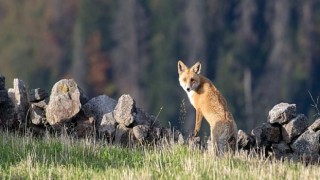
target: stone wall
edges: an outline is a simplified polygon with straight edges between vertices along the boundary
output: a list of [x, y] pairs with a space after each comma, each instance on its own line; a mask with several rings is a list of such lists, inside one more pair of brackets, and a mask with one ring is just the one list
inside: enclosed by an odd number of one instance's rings
[[[192, 140], [185, 141], [185, 139], [179, 131], [161, 127], [159, 122], [156, 117], [150, 115], [137, 106], [134, 99], [129, 95], [122, 95], [117, 101], [105, 95], [101, 95], [89, 99], [73, 79], [62, 79], [54, 85], [50, 94], [39, 88], [29, 90], [23, 81], [18, 79], [14, 79], [13, 88], [5, 89], [5, 77], [0, 75], [0, 131], [31, 132], [35, 135], [43, 135], [47, 132], [56, 133], [65, 133], [78, 138], [90, 136], [104, 140], [111, 144], [116, 144], [127, 146], [138, 144], [155, 143], [176, 143], [183, 144], [186, 142], [190, 145], [199, 147], [201, 141], [199, 137]], [[286, 159], [294, 161], [314, 162], [319, 162], [320, 150], [320, 119], [315, 120], [310, 126], [307, 122], [307, 117], [302, 114], [296, 114], [296, 104], [281, 103], [274, 106], [269, 112], [268, 121], [253, 129], [250, 134], [239, 129], [237, 143], [240, 150], [251, 152], [264, 152], [266, 156], [273, 156], [278, 159]], [[205, 146], [209, 147], [210, 143]]]
[[108, 143], [126, 146], [137, 144], [152, 143], [159, 143], [165, 141], [169, 143], [184, 143], [183, 136], [179, 131], [161, 127], [159, 121], [154, 116], [150, 115], [137, 106], [134, 99], [129, 95], [122, 95], [117, 101], [105, 95], [102, 95], [89, 99], [73, 79], [62, 79], [54, 85], [50, 94], [39, 88], [35, 89], [27, 89], [23, 81], [18, 79], [14, 80], [13, 89], [5, 90], [5, 78], [0, 75], [0, 129], [4, 130], [24, 132], [31, 132], [35, 135], [42, 135], [47, 132], [58, 133], [66, 133], [75, 137], [86, 137], [90, 136], [108, 141]]
[[267, 156], [271, 155], [278, 159], [286, 159], [294, 161], [302, 161], [308, 163], [319, 163], [320, 151], [320, 119], [315, 120], [311, 125], [308, 124], [307, 117], [303, 114], [297, 114], [295, 104], [281, 103], [274, 106], [269, 112], [268, 121], [253, 129], [250, 135], [241, 130], [238, 131], [238, 147], [239, 149], [257, 152], [265, 152]]

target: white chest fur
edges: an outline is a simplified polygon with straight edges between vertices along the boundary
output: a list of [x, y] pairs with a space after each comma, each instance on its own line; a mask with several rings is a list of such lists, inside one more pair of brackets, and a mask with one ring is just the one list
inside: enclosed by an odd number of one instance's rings
[[192, 105], [194, 106], [193, 94], [194, 96], [195, 92], [193, 91], [189, 91], [191, 92], [187, 92], [188, 97]]

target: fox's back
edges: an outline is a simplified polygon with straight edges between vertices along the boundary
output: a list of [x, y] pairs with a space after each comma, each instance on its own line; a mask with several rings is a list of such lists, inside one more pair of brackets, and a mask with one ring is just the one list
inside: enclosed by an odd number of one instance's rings
[[209, 123], [214, 123], [209, 121], [229, 120], [233, 120], [233, 118], [231, 114], [228, 109], [226, 101], [219, 91], [213, 84], [210, 80], [205, 77], [199, 74], [200, 78], [200, 84], [198, 88], [193, 95], [190, 100], [194, 102], [194, 107], [195, 109], [199, 109], [203, 114]]

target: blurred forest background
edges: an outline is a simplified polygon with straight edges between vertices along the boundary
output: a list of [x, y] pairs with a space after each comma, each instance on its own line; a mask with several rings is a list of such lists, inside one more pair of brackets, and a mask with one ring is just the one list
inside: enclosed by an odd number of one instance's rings
[[227, 100], [239, 128], [247, 130], [267, 120], [267, 112], [276, 104], [283, 101], [297, 104], [298, 112], [308, 114], [311, 121], [317, 112], [312, 103], [308, 90], [315, 100], [320, 94], [320, 0], [201, 0], [65, 0], [1, 0], [0, 5], [0, 71], [7, 79], [7, 87], [11, 86], [12, 79], [17, 77], [25, 81], [30, 88], [41, 87], [50, 92], [52, 85], [62, 78], [74, 78], [90, 97], [101, 94], [106, 94], [116, 99], [123, 93], [128, 93], [133, 96], [138, 106], [157, 116], [162, 106], [159, 118], [162, 123], [178, 127], [183, 126], [186, 133], [194, 126], [194, 112], [185, 93], [178, 84], [177, 61], [181, 59], [188, 65], [192, 65], [199, 59], [202, 63], [202, 73], [211, 79]]

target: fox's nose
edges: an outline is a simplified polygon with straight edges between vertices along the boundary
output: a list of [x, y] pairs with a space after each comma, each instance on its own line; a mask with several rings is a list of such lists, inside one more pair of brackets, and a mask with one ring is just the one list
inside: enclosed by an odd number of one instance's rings
[[190, 90], [190, 88], [187, 88], [188, 93]]

